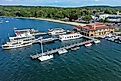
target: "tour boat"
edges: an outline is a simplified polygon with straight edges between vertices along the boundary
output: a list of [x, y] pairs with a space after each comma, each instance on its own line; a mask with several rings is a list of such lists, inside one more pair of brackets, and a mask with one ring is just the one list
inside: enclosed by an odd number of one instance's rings
[[99, 40], [94, 40], [95, 45], [96, 44], [102, 42]]
[[63, 54], [69, 52], [65, 49], [60, 49], [58, 52], [58, 54]]
[[88, 47], [92, 46], [92, 43], [88, 42], [90, 43], [85, 43], [85, 46]]
[[59, 39], [62, 41], [68, 40], [75, 39], [82, 37], [83, 36], [79, 33], [69, 33], [71, 34], [59, 35]]
[[9, 39], [10, 41], [3, 45], [2, 46], [3, 49], [10, 49], [23, 47], [27, 46], [32, 45], [32, 44], [35, 39], [35, 37], [33, 36], [29, 37], [9, 37]]
[[30, 42], [16, 42], [18, 43], [7, 42], [6, 44], [2, 45], [2, 48], [6, 50], [18, 48], [28, 46], [33, 44]]
[[17, 37], [23, 37], [32, 36], [36, 33], [39, 33], [39, 31], [34, 29], [18, 29], [14, 28], [15, 33]]
[[60, 28], [57, 28], [53, 29], [49, 29], [49, 30], [48, 34], [53, 35], [57, 35], [66, 34], [66, 31], [64, 29]]
[[38, 60], [43, 61], [45, 61], [53, 58], [53, 55], [43, 55], [39, 57]]

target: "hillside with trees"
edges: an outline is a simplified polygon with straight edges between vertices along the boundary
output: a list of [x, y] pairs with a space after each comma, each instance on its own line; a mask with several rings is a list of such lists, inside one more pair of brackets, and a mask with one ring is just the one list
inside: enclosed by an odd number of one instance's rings
[[120, 11], [121, 13], [121, 9], [120, 8], [104, 7], [88, 7], [72, 8], [68, 8], [52, 7], [45, 7], [37, 6], [39, 7], [35, 6], [0, 6], [0, 16], [15, 17], [30, 17], [45, 18], [60, 19], [64, 19], [66, 17], [70, 19], [68, 20], [72, 21], [72, 19], [74, 19], [81, 18], [83, 15], [83, 19], [86, 21], [89, 21], [91, 19], [91, 15], [94, 15], [102, 12], [106, 14], [116, 14], [117, 11]]

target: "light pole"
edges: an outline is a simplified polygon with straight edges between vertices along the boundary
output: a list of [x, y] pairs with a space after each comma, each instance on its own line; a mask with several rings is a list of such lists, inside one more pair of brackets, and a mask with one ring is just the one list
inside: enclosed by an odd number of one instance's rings
[[43, 50], [42, 39], [44, 37], [39, 37], [39, 38], [41, 41], [40, 40], [41, 44], [41, 49], [43, 55]]

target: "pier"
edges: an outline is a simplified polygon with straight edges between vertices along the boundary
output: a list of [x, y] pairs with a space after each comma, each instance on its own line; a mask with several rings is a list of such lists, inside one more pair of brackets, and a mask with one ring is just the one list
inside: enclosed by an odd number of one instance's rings
[[43, 39], [41, 38], [37, 38], [39, 39], [35, 39], [33, 42], [33, 44], [38, 43], [42, 43], [40, 42], [44, 43], [53, 42], [57, 40], [59, 40], [59, 38], [47, 38]]
[[72, 45], [67, 46], [56, 49], [51, 49], [53, 50], [48, 51], [38, 54], [34, 55], [30, 55], [30, 56], [32, 59], [36, 59], [43, 55], [50, 55], [56, 53], [60, 50], [62, 49], [66, 49], [67, 50], [77, 46], [80, 46], [90, 42], [93, 42], [95, 40], [91, 40], [83, 42], [80, 43], [76, 43]]

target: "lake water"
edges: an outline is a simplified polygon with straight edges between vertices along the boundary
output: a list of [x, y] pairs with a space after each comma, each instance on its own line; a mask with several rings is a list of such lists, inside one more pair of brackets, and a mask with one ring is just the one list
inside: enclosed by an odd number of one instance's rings
[[[61, 55], [62, 56], [57, 55], [52, 59], [47, 61], [41, 62], [40, 62], [36, 60], [31, 60], [30, 55], [33, 55], [41, 52], [40, 47], [41, 46], [37, 44], [30, 46], [22, 48], [15, 49], [9, 50], [2, 50], [2, 48], [0, 48], [0, 81], [121, 81], [121, 44], [118, 44], [104, 40], [101, 40], [101, 43], [87, 48], [83, 46], [81, 46], [79, 50], [75, 51], [69, 51], [68, 53]], [[20, 29], [25, 28], [34, 28], [40, 31], [45, 31], [45, 32], [50, 28], [62, 27], [63, 28], [72, 30], [73, 26], [62, 24], [44, 21], [34, 20], [21, 19], [7, 18], [0, 18], [3, 22], [4, 23], [0, 23], [0, 41], [1, 41], [0, 45], [4, 42], [8, 40], [8, 36], [12, 36], [14, 35], [13, 28], [15, 28], [15, 27]], [[69, 42], [73, 43], [74, 41], [63, 42], [55, 42], [54, 44], [44, 45], [44, 50], [66, 45]], [[5, 22], [6, 20], [10, 22]], [[76, 41], [80, 41], [81, 40], [76, 40]]]

